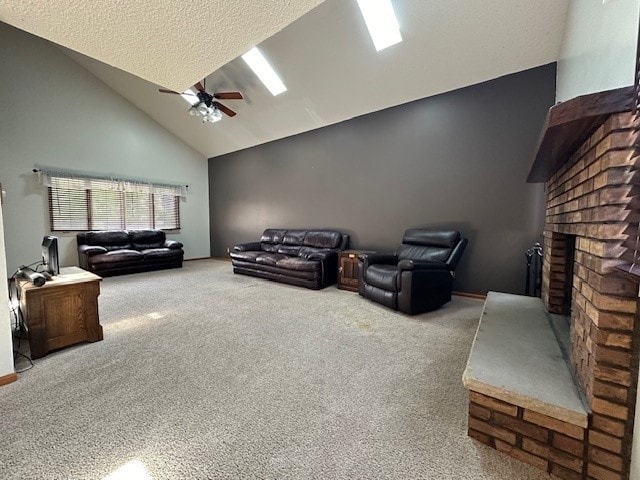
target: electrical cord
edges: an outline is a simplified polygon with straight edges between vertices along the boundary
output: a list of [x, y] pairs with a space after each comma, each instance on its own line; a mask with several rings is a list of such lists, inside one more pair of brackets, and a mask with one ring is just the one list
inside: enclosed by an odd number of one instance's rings
[[26, 359], [30, 364], [26, 367], [21, 369], [17, 369], [15, 373], [22, 373], [34, 367], [32, 359], [27, 355], [21, 352], [20, 351], [22, 344], [22, 340], [27, 338], [21, 313], [17, 307], [13, 307], [11, 310], [15, 320], [14, 338], [16, 342], [15, 348], [13, 350], [14, 367], [19, 357]]
[[[11, 326], [12, 334], [16, 344], [13, 350], [14, 369], [18, 358], [25, 358], [30, 364], [26, 367], [15, 371], [18, 374], [27, 371], [34, 367], [34, 363], [30, 357], [20, 351], [22, 344], [22, 340], [27, 339], [27, 333], [19, 306], [20, 296], [20, 291], [18, 287], [18, 275], [21, 270], [30, 268], [36, 265], [36, 271], [43, 263], [42, 259], [26, 265], [21, 265], [8, 280], [8, 286], [10, 305], [10, 313], [13, 318], [13, 322]], [[14, 298], [13, 291], [15, 291], [16, 301], [14, 305], [13, 298]]]

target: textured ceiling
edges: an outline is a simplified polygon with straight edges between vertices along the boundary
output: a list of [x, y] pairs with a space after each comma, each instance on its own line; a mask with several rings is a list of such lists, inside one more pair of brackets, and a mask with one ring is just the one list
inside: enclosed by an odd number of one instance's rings
[[167, 0], [128, 1], [124, 0], [22, 0], [0, 2], [0, 20], [9, 24], [160, 85], [182, 91], [263, 40], [272, 35], [323, 1], [319, 0], [193, 0], [178, 2]]
[[207, 86], [210, 91], [241, 90], [246, 100], [224, 102], [239, 114], [210, 126], [187, 114], [188, 104], [178, 96], [159, 94], [156, 86], [128, 74], [73, 53], [72, 57], [187, 143], [208, 157], [216, 156], [335, 123], [364, 114], [552, 62], [558, 59], [569, 0], [446, 0], [396, 0], [394, 4], [404, 41], [377, 53], [374, 48], [355, 0], [328, 0], [259, 45], [283, 79], [289, 90], [273, 98], [240, 58], [233, 60], [207, 78]]

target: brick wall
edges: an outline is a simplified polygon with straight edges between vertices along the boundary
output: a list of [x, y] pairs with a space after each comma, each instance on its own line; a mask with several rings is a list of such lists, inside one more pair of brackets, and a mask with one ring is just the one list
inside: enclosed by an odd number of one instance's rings
[[[614, 272], [613, 267], [626, 261], [632, 262], [640, 217], [638, 209], [638, 167], [640, 160], [637, 150], [639, 122], [629, 113], [612, 115], [547, 182], [542, 298], [548, 310], [554, 313], [566, 313], [570, 297], [571, 327], [571, 362], [575, 375], [583, 390], [592, 413], [586, 439], [588, 447], [585, 451], [588, 477], [600, 479], [627, 478], [629, 467], [637, 373], [637, 307], [638, 285]], [[575, 237], [572, 275], [567, 262], [568, 242]], [[572, 295], [566, 296], [569, 286]]]
[[583, 478], [584, 460], [586, 430], [581, 428], [499, 400], [470, 391], [468, 434], [473, 438], [517, 459], [566, 479], [570, 480]]
[[618, 432], [618, 422], [605, 421], [596, 427], [592, 425], [586, 429], [546, 416], [530, 410], [470, 391], [468, 432], [469, 436], [502, 452], [516, 459], [527, 463], [568, 480], [588, 479], [607, 480], [618, 480], [623, 477], [624, 461], [620, 454], [623, 448], [622, 439], [610, 432]]

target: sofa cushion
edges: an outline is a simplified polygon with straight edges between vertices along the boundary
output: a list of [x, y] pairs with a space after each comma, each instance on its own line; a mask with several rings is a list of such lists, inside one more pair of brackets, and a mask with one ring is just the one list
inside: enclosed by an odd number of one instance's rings
[[151, 249], [163, 247], [166, 239], [166, 236], [164, 232], [160, 230], [131, 230], [129, 231], [131, 242], [133, 245], [134, 249], [142, 250], [143, 249]]
[[233, 264], [234, 270], [241, 269], [247, 272], [250, 271], [258, 274], [263, 272], [280, 276], [309, 280], [316, 280], [322, 278], [322, 273], [321, 269], [310, 271], [295, 270], [288, 268], [286, 269], [281, 267], [265, 265], [266, 264], [259, 265], [252, 263], [235, 260]]
[[93, 246], [102, 246], [108, 251], [127, 249], [131, 248], [130, 238], [128, 232], [124, 230], [109, 230], [105, 231], [90, 231], [85, 234], [86, 244]]
[[272, 244], [264, 242], [263, 242], [259, 245], [261, 245], [261, 250], [267, 252], [273, 253], [277, 253], [279, 248], [282, 246], [279, 244]]
[[395, 265], [375, 264], [368, 267], [365, 273], [365, 277], [366, 283], [383, 289], [389, 291], [397, 291], [396, 283], [397, 273], [397, 268]]
[[153, 248], [147, 249], [140, 250], [145, 259], [164, 259], [169, 260], [173, 259], [177, 260], [182, 258], [183, 252], [179, 250], [172, 249], [166, 248]]
[[302, 271], [316, 271], [320, 269], [320, 262], [313, 260], [308, 260], [303, 258], [295, 257], [287, 257], [277, 261], [276, 264], [277, 267], [284, 268], [291, 270]]
[[143, 261], [143, 255], [140, 251], [125, 249], [116, 250], [105, 253], [92, 256], [90, 260], [92, 264], [118, 263], [122, 262], [131, 263], [139, 263]]
[[303, 245], [307, 232], [306, 230], [287, 230], [287, 231], [284, 237], [283, 243], [286, 245], [296, 245], [298, 246]]
[[282, 244], [287, 230], [283, 229], [266, 229], [263, 233], [261, 237], [260, 242], [265, 243], [276, 244]]
[[259, 251], [231, 251], [229, 256], [233, 259], [251, 262], [255, 262], [257, 258], [265, 252]]
[[280, 245], [279, 247], [278, 245], [277, 253], [293, 256], [298, 256], [299, 253], [302, 247], [298, 246], [290, 245]]
[[306, 246], [320, 248], [337, 248], [340, 244], [343, 235], [339, 232], [333, 231], [327, 231], [309, 230], [306, 235], [303, 244]]
[[277, 261], [288, 257], [286, 255], [274, 253], [264, 253], [256, 258], [256, 263], [268, 265], [272, 266], [276, 266]]
[[299, 251], [298, 256], [305, 258], [309, 255], [314, 253], [326, 251], [326, 249], [309, 247], [302, 247]]

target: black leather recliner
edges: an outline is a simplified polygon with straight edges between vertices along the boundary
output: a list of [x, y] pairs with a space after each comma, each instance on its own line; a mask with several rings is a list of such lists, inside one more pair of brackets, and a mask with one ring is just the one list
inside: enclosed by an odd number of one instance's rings
[[405, 232], [401, 245], [395, 254], [362, 254], [363, 265], [360, 273], [359, 294], [364, 297], [393, 309], [412, 315], [436, 309], [451, 300], [452, 279], [454, 271], [466, 247], [467, 242], [458, 231], [418, 229], [410, 229]]

